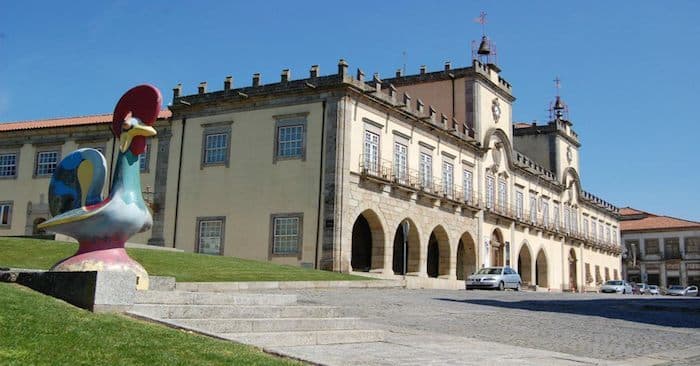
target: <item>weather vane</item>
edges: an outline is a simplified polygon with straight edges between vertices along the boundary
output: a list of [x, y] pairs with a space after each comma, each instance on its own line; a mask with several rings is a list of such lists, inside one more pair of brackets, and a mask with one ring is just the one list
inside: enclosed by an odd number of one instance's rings
[[557, 75], [554, 80], [556, 92], [556, 96], [559, 97], [560, 95], [561, 81], [559, 77]]
[[474, 21], [482, 25], [482, 36], [485, 35], [485, 25], [487, 22], [487, 18], [486, 20], [487, 13], [483, 11], [481, 11], [480, 14], [480, 16], [476, 18], [475, 19]]

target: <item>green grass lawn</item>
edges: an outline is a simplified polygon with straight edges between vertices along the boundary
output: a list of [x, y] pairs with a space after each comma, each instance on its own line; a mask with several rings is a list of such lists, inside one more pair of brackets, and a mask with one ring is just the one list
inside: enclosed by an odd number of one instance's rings
[[14, 284], [0, 283], [0, 365], [7, 365], [297, 365], [301, 363], [271, 356], [252, 347], [202, 336], [136, 320], [121, 315], [97, 314], [71, 306], [63, 302]]
[[[175, 277], [178, 282], [214, 282], [237, 281], [309, 281], [368, 280], [369, 278], [332, 272], [308, 269], [295, 266], [286, 266], [263, 262], [230, 257], [216, 256], [189, 253], [130, 248], [126, 250], [130, 256], [144, 266], [148, 273], [152, 275]], [[75, 253], [77, 249], [77, 244], [35, 239], [0, 237], [0, 267], [48, 269], [57, 262]]]

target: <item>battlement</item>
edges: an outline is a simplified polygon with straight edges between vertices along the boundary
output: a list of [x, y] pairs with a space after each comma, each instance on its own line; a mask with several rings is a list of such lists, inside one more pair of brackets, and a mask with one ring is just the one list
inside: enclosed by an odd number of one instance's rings
[[519, 152], [514, 150], [515, 156], [515, 164], [521, 168], [533, 174], [541, 177], [548, 181], [555, 183], [559, 183], [554, 173], [546, 169], [525, 155]]
[[[336, 74], [320, 76], [320, 69], [318, 65], [312, 65], [307, 78], [292, 80], [290, 69], [283, 69], [278, 83], [263, 84], [260, 72], [253, 74], [250, 86], [235, 88], [233, 76], [226, 76], [223, 83], [223, 90], [215, 91], [207, 91], [208, 85], [206, 81], [199, 83], [196, 94], [183, 95], [181, 83], [173, 89], [173, 105], [169, 108], [175, 112], [196, 105], [203, 105], [225, 101], [244, 101], [250, 99], [275, 96], [282, 96], [286, 94], [317, 93], [323, 90], [330, 90], [342, 87], [349, 87], [373, 99], [406, 116], [425, 124], [432, 129], [438, 129], [456, 138], [478, 145], [474, 139], [475, 133], [465, 122], [449, 118], [431, 105], [427, 105], [420, 99], [414, 99], [407, 93], [399, 94], [396, 87], [390, 82], [384, 81], [375, 73], [371, 81], [365, 81], [365, 73], [358, 68], [354, 77], [348, 72], [349, 64], [343, 59], [339, 59]], [[464, 68], [457, 72], [467, 72], [472, 68]], [[450, 70], [449, 64], [446, 64], [445, 70]], [[423, 75], [430, 75], [423, 69]]]
[[586, 191], [581, 191], [582, 195], [581, 198], [603, 209], [610, 211], [615, 215], [619, 215], [619, 208], [616, 206]]

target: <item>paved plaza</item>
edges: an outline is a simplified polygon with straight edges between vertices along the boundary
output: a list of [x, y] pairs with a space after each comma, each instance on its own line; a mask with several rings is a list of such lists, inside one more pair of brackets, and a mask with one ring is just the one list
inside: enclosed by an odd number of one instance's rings
[[395, 365], [466, 364], [571, 365], [595, 364], [616, 365], [700, 365], [700, 298], [679, 298], [623, 295], [519, 292], [382, 289], [318, 289], [289, 291], [298, 295], [300, 302], [341, 306], [345, 316], [364, 317], [376, 327], [389, 331], [385, 342], [343, 345], [286, 347], [270, 350], [278, 353], [330, 365]]

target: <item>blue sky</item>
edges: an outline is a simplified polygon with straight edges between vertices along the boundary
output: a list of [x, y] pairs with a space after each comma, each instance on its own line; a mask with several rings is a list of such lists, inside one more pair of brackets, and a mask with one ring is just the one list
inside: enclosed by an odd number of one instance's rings
[[375, 72], [388, 77], [405, 63], [408, 73], [417, 73], [421, 64], [436, 71], [449, 59], [455, 68], [470, 65], [470, 43], [481, 36], [481, 26], [473, 21], [482, 10], [488, 13], [487, 33], [496, 44], [503, 77], [512, 84], [515, 97], [514, 120], [546, 122], [548, 105], [555, 93], [552, 80], [558, 75], [562, 81], [561, 95], [570, 106], [570, 116], [582, 142], [582, 188], [617, 205], [700, 221], [698, 146], [700, 118], [696, 107], [700, 100], [700, 21], [700, 1], [573, 2], [551, 1], [409, 1], [372, 1], [349, 2], [301, 1], [292, 3], [257, 1], [84, 1], [62, 2], [26, 1], [3, 2], [0, 6], [0, 121], [13, 121], [110, 112], [121, 93], [137, 83], [149, 82], [158, 86], [169, 103], [173, 86], [183, 82], [185, 95], [195, 93], [198, 82], [208, 80], [210, 90], [221, 90], [224, 77], [232, 74], [235, 86], [249, 85], [252, 73], [260, 72], [264, 83], [278, 81], [281, 69], [290, 68], [294, 79], [306, 76], [310, 65], [319, 63], [322, 74], [334, 73], [339, 57], [349, 60], [351, 71], [360, 66], [368, 76]]

